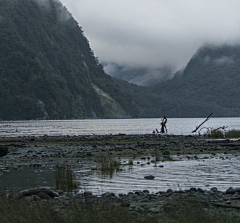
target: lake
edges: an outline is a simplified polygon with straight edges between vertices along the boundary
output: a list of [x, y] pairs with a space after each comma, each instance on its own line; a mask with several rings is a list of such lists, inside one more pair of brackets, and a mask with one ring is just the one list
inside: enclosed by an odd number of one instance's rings
[[[160, 125], [161, 119], [154, 118], [152, 119], [101, 119], [67, 120], [43, 120], [21, 121], [0, 121], [0, 136], [3, 137], [32, 136], [40, 136], [45, 135], [52, 136], [71, 135], [69, 136], [78, 135], [88, 135], [97, 134], [101, 135], [108, 134], [148, 134], [153, 132], [156, 128], [160, 130]], [[206, 119], [204, 118], [168, 118], [167, 124], [168, 134], [181, 135], [188, 135], [199, 125]], [[236, 129], [240, 129], [240, 117], [228, 118], [210, 118], [201, 128], [203, 127], [202, 132], [206, 131], [206, 128], [212, 128], [214, 129], [219, 127], [228, 126], [228, 130]]]

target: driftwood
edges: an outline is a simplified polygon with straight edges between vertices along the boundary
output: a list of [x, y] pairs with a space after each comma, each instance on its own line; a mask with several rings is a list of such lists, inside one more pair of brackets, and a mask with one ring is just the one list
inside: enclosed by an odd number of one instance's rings
[[194, 133], [204, 124], [204, 123], [210, 119], [210, 116], [214, 113], [212, 113], [198, 126], [197, 126], [195, 130], [191, 132]]
[[228, 127], [229, 126], [222, 126], [224, 127], [220, 127], [216, 129], [212, 130], [212, 132], [213, 132], [217, 131], [221, 129], [225, 131]]
[[217, 131], [218, 130], [222, 129], [223, 131], [227, 131], [225, 130], [229, 127], [227, 126], [222, 126], [224, 127], [219, 127], [215, 129], [214, 129], [210, 127], [202, 127], [199, 131], [198, 133], [200, 133], [203, 129], [207, 129], [207, 132], [204, 134], [208, 134], [209, 132], [213, 132], [212, 133]]
[[52, 190], [47, 188], [33, 188], [35, 189], [30, 189], [24, 190], [18, 193], [19, 194], [15, 197], [18, 199], [20, 199], [26, 196], [30, 196], [39, 194], [40, 193], [44, 193], [53, 198], [56, 197], [58, 197], [58, 194]]
[[232, 205], [222, 204], [210, 202], [210, 204], [211, 204], [218, 207], [229, 208], [233, 208], [240, 209], [240, 205]]

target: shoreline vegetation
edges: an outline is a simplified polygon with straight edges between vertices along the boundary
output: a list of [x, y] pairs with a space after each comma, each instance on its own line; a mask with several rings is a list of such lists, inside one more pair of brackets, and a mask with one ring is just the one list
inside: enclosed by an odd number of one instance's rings
[[[116, 194], [108, 192], [98, 196], [86, 191], [82, 193], [76, 192], [77, 185], [73, 183], [73, 177], [71, 169], [59, 167], [57, 174], [66, 178], [64, 182], [59, 181], [59, 189], [53, 192], [58, 195], [53, 197], [45, 191], [29, 194], [17, 200], [16, 195], [0, 187], [0, 222], [8, 223], [13, 222], [25, 223], [30, 222], [36, 223], [49, 222], [70, 222], [100, 222], [113, 223], [130, 222], [152, 223], [159, 222], [174, 223], [189, 222], [193, 223], [198, 222], [238, 223], [240, 219], [239, 215], [240, 203], [240, 188], [230, 188], [226, 191], [218, 191], [217, 187], [206, 190], [199, 188], [190, 188], [186, 190], [173, 191], [170, 189], [164, 192], [151, 193], [147, 190], [131, 192], [127, 194]], [[240, 142], [239, 137], [235, 139], [221, 138], [212, 138], [208, 136], [191, 135], [183, 136], [148, 134], [142, 135], [130, 135], [120, 134], [118, 135], [65, 136], [18, 137], [14, 138], [6, 137], [0, 137], [0, 153], [5, 150], [5, 155], [0, 155], [0, 172], [12, 168], [19, 168], [23, 165], [36, 166], [40, 167], [46, 163], [59, 164], [67, 162], [76, 162], [80, 160], [91, 160], [97, 163], [96, 167], [102, 170], [102, 174], [110, 174], [119, 168], [118, 157], [129, 158], [125, 165], [132, 166], [135, 157], [152, 157], [159, 160], [168, 159], [173, 155], [187, 155], [193, 159], [197, 159], [197, 154], [234, 154], [239, 157]], [[72, 189], [61, 185], [71, 183]]]
[[[223, 194], [214, 188], [209, 191], [193, 190], [179, 192], [169, 191], [165, 193], [151, 194], [147, 191], [140, 191], [133, 193], [129, 193], [126, 195], [116, 196], [112, 193], [105, 193], [100, 197], [94, 196], [90, 193], [78, 194], [73, 195], [69, 194], [61, 195], [57, 197], [53, 198], [43, 193], [26, 197], [19, 200], [10, 197], [6, 198], [5, 194], [0, 193], [0, 221], [6, 223], [14, 222], [21, 223], [41, 223], [45, 222], [50, 223], [73, 223], [77, 222], [86, 223], [142, 223], [183, 223], [187, 222], [196, 223], [238, 223], [240, 219], [239, 214], [239, 205], [233, 205], [234, 199], [239, 199], [239, 191], [232, 194]], [[220, 196], [228, 200], [223, 204], [219, 203], [221, 200]], [[218, 200], [212, 200], [218, 196]]]

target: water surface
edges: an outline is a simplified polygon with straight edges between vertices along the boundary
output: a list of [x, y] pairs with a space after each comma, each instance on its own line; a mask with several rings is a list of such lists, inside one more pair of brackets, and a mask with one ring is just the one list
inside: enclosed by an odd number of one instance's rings
[[[39, 136], [46, 135], [50, 136], [73, 135], [88, 135], [97, 134], [101, 135], [110, 134], [149, 134], [153, 132], [156, 128], [160, 130], [160, 119], [152, 118], [154, 119], [110, 119], [76, 120], [44, 120], [22, 121], [0, 121], [0, 136], [16, 137], [19, 136]], [[188, 135], [199, 125], [206, 119], [204, 118], [168, 118], [167, 124], [168, 134], [181, 135]], [[211, 118], [201, 127], [205, 128], [201, 131], [204, 132], [208, 128], [216, 128], [224, 126], [228, 126], [228, 130], [235, 129], [240, 129], [240, 120], [239, 116], [234, 118]]]
[[[166, 191], [167, 189], [180, 190], [190, 189], [192, 187], [207, 189], [213, 187], [217, 187], [219, 191], [224, 191], [231, 187], [239, 187], [240, 183], [239, 174], [239, 156], [235, 155], [218, 154], [216, 155], [198, 155], [199, 159], [193, 159], [189, 160], [184, 156], [173, 156], [174, 159], [179, 159], [179, 161], [171, 161], [159, 162], [155, 165], [154, 163], [146, 164], [146, 161], [139, 158], [134, 160], [134, 166], [128, 166], [126, 165], [121, 167], [122, 171], [115, 171], [113, 175], [103, 173], [99, 170], [95, 170], [96, 163], [81, 163], [68, 166], [64, 166], [60, 169], [55, 166], [49, 165], [39, 168], [24, 166], [17, 170], [12, 169], [7, 172], [0, 173], [0, 188], [5, 189], [9, 189], [16, 192], [20, 190], [36, 187], [50, 187], [56, 189], [62, 189], [68, 191], [74, 190], [79, 192], [90, 191], [95, 194], [101, 194], [105, 192], [112, 192], [116, 194], [125, 193], [138, 190], [148, 190], [151, 192]], [[150, 175], [156, 176], [154, 180], [146, 180], [143, 176]], [[120, 161], [124, 163], [128, 162], [127, 158]]]

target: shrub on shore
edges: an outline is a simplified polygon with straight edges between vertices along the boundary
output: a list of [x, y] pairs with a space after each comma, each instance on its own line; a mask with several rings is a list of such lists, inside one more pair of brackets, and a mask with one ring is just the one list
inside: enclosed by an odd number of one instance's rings
[[117, 160], [117, 159], [110, 156], [101, 156], [97, 163], [97, 168], [100, 172], [102, 176], [109, 176], [111, 178], [119, 169], [121, 165], [121, 164], [120, 160]]
[[240, 130], [233, 130], [226, 132], [225, 135], [226, 138], [240, 138]]
[[47, 202], [28, 202], [24, 200], [19, 200], [6, 198], [4, 194], [0, 192], [0, 222], [5, 223], [71, 223], [127, 223], [142, 223], [146, 222], [157, 223], [157, 221], [150, 221], [148, 216], [143, 217], [145, 218], [140, 219], [136, 216], [134, 216], [127, 210], [113, 204], [84, 204], [80, 205], [80, 204], [71, 205], [68, 207], [62, 209]]
[[239, 223], [239, 215], [229, 213], [224, 210], [214, 209], [204, 204], [193, 198], [183, 199], [175, 199], [163, 206], [161, 210], [162, 214], [150, 214], [147, 212], [140, 212], [130, 211], [126, 208], [122, 207], [116, 202], [101, 203], [72, 203], [71, 205], [62, 207], [51, 202], [34, 201], [30, 202], [25, 200], [19, 200], [8, 198], [7, 199], [4, 193], [0, 192], [0, 222], [9, 223], [86, 223], [144, 223], [184, 223], [188, 222], [195, 223]]
[[213, 138], [240, 138], [240, 130], [231, 130], [224, 132], [220, 130], [214, 130], [210, 131], [207, 135], [208, 137]]

